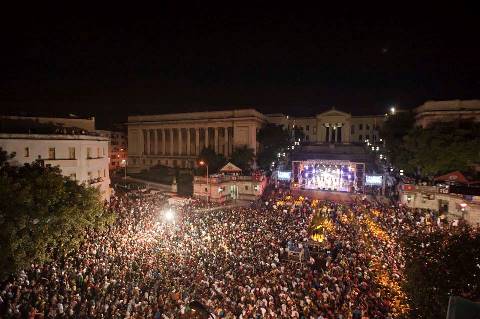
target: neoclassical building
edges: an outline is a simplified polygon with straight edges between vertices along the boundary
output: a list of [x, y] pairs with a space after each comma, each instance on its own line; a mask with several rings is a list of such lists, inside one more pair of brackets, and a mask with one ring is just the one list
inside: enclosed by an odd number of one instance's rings
[[159, 164], [174, 167], [194, 167], [199, 154], [204, 147], [209, 147], [228, 158], [232, 154], [233, 148], [245, 145], [257, 152], [260, 146], [257, 142], [256, 136], [259, 129], [266, 123], [272, 123], [281, 125], [290, 130], [297, 127], [305, 133], [305, 142], [314, 144], [331, 143], [342, 144], [361, 143], [366, 139], [373, 141], [378, 140], [378, 131], [384, 120], [385, 116], [356, 116], [334, 109], [329, 110], [310, 117], [293, 117], [282, 114], [263, 114], [253, 109], [242, 109], [238, 110], [133, 116], [128, 116], [128, 134], [129, 156], [128, 167], [130, 172], [136, 172]]
[[234, 148], [245, 145], [253, 149], [256, 154], [259, 146], [256, 137], [258, 131], [267, 120], [266, 116], [253, 109], [240, 109], [242, 110], [183, 113], [141, 116], [128, 116], [128, 135], [129, 155], [128, 168], [132, 173], [159, 164], [174, 167], [188, 168], [196, 165], [195, 161], [203, 148], [208, 147], [214, 149], [216, 153], [222, 154], [227, 158], [231, 155]]
[[290, 130], [296, 127], [303, 131], [305, 135], [305, 141], [313, 144], [332, 143], [341, 144], [360, 143], [367, 139], [371, 141], [377, 141], [379, 134], [379, 130], [385, 119], [385, 115], [356, 116], [337, 110], [334, 108], [310, 117], [293, 117], [282, 114], [268, 114], [266, 115], [269, 122], [281, 125]]

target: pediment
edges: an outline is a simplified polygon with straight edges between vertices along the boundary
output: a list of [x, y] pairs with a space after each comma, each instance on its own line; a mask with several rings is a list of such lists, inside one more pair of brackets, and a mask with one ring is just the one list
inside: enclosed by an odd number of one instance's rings
[[317, 118], [332, 117], [351, 117], [351, 114], [337, 110], [333, 109], [332, 109], [316, 115]]

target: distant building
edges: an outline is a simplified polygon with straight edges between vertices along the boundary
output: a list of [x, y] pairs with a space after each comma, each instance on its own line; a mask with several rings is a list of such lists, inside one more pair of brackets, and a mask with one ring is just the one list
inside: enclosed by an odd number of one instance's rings
[[85, 184], [99, 188], [104, 199], [108, 199], [110, 195], [110, 181], [108, 165], [108, 138], [99, 136], [93, 131], [86, 131], [92, 126], [84, 126], [85, 122], [90, 124], [90, 120], [80, 119], [66, 119], [11, 117], [0, 117], [0, 148], [10, 153], [15, 153], [15, 157], [9, 161], [11, 165], [20, 165], [37, 161], [41, 161], [45, 165], [58, 166], [63, 175]]
[[361, 143], [367, 139], [375, 143], [379, 138], [379, 131], [385, 120], [385, 115], [356, 116], [334, 109], [332, 109], [310, 117], [294, 117], [282, 114], [266, 114], [268, 122], [280, 125], [289, 130], [297, 128], [303, 132], [305, 136], [304, 142], [309, 142], [313, 144], [328, 143], [340, 144]]
[[128, 140], [129, 154], [128, 171], [137, 172], [155, 165], [163, 165], [172, 167], [191, 168], [197, 165], [195, 161], [203, 148], [210, 147], [217, 153], [222, 154], [228, 158], [232, 153], [234, 148], [245, 145], [257, 152], [259, 146], [256, 139], [257, 133], [267, 119], [264, 115], [253, 109], [244, 109], [240, 110], [167, 114], [142, 116], [128, 116]]
[[414, 109], [416, 122], [417, 126], [426, 127], [435, 122], [448, 122], [461, 119], [462, 120], [470, 119], [476, 121], [480, 121], [480, 100], [448, 100], [444, 101], [428, 101]]
[[101, 136], [109, 138], [108, 156], [109, 160], [109, 167], [110, 171], [112, 171], [124, 168], [125, 165], [127, 165], [126, 161], [128, 160], [127, 143], [127, 135], [125, 132], [119, 131], [95, 130]]
[[310, 117], [292, 117], [282, 114], [263, 114], [253, 109], [240, 109], [242, 110], [185, 113], [139, 116], [128, 116], [129, 170], [136, 172], [159, 164], [172, 167], [196, 167], [195, 161], [204, 147], [209, 147], [228, 158], [232, 154], [233, 148], [245, 145], [253, 149], [255, 153], [259, 150], [260, 146], [256, 139], [257, 132], [265, 123], [272, 123], [280, 125], [291, 131], [296, 127], [303, 131], [305, 135], [305, 142], [314, 143], [331, 143], [338, 144], [361, 143], [368, 139], [373, 142], [379, 139], [379, 129], [383, 124], [385, 116], [353, 116], [347, 113], [333, 109]]

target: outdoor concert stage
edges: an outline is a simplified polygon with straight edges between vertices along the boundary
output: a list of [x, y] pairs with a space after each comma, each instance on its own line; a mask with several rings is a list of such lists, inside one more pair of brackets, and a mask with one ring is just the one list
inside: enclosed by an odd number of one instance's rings
[[359, 193], [363, 191], [364, 181], [365, 164], [346, 160], [328, 160], [316, 159], [314, 160], [292, 161], [292, 189], [296, 190], [351, 193]]

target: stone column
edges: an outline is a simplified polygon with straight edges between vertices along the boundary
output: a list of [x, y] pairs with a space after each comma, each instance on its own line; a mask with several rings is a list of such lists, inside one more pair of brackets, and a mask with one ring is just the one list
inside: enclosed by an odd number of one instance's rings
[[146, 154], [149, 155], [151, 154], [150, 143], [150, 129], [147, 129], [146, 132], [147, 140], [146, 147], [147, 145]]
[[166, 136], [165, 138], [166, 130], [164, 129], [162, 129], [162, 155], [166, 155]]
[[191, 142], [190, 135], [191, 131], [190, 133], [190, 128], [187, 128], [187, 153], [186, 155], [190, 156], [191, 154]]
[[199, 150], [200, 143], [199, 145], [200, 139], [199, 128], [195, 128], [195, 155], [199, 155], [200, 153], [200, 148]]
[[154, 154], [157, 155], [158, 153], [158, 140], [159, 142], [158, 135], [158, 131], [156, 128], [154, 131], [154, 149], [155, 147]]
[[205, 148], [208, 148], [209, 146], [209, 134], [208, 125], [205, 129]]
[[182, 141], [182, 128], [179, 128], [178, 131], [178, 144], [179, 142], [178, 149], [178, 155], [182, 155], [183, 144]]
[[229, 136], [228, 127], [224, 127], [224, 148], [225, 156], [229, 156]]
[[249, 128], [249, 144], [246, 146], [253, 149], [255, 155], [256, 153], [256, 129], [255, 125], [251, 125]]
[[170, 130], [170, 155], [173, 155], [174, 154], [173, 149], [174, 151], [173, 145], [174, 139], [173, 134], [174, 136], [174, 130], [172, 127]]
[[219, 140], [218, 127], [215, 127], [214, 130], [214, 147], [215, 153], [217, 153], [218, 155]]

